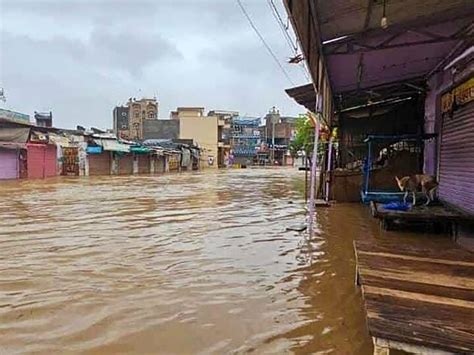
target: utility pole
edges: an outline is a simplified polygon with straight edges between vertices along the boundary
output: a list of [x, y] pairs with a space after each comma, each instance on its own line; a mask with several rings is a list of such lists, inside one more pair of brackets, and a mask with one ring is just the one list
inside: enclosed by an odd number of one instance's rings
[[275, 157], [275, 120], [273, 114], [272, 117], [272, 144], [271, 165], [274, 165]]

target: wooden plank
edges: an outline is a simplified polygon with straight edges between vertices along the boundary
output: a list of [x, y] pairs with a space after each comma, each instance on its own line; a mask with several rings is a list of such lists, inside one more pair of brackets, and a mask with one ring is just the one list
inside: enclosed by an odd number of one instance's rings
[[379, 348], [394, 349], [400, 350], [410, 354], [436, 355], [452, 355], [452, 352], [448, 352], [436, 349], [425, 347], [427, 346], [414, 345], [385, 339], [373, 337], [374, 347], [378, 346]]
[[382, 253], [388, 257], [404, 258], [409, 257], [417, 257], [421, 261], [425, 261], [429, 262], [429, 259], [436, 261], [447, 260], [457, 262], [466, 262], [470, 263], [474, 262], [474, 254], [457, 246], [448, 239], [443, 239], [439, 238], [432, 240], [423, 238], [416, 241], [411, 240], [409, 244], [400, 239], [388, 240], [357, 240], [355, 243], [358, 253], [362, 252], [371, 253]]
[[373, 215], [379, 218], [384, 218], [408, 220], [431, 221], [441, 221], [440, 219], [448, 221], [470, 221], [474, 220], [473, 216], [448, 208], [443, 205], [425, 206], [416, 206], [409, 210], [405, 211], [401, 211], [385, 209], [381, 203], [374, 202], [371, 206], [371, 209], [374, 210]]
[[[440, 283], [443, 280], [451, 278], [466, 279], [466, 286], [474, 290], [474, 263], [464, 263], [464, 265], [453, 264], [430, 263], [430, 262], [415, 260], [403, 260], [402, 264], [399, 259], [380, 256], [367, 255], [362, 253], [358, 255], [359, 271], [363, 277], [365, 271], [379, 271], [387, 273], [393, 273], [397, 275], [408, 275], [413, 280], [427, 276], [430, 282]], [[437, 275], [438, 279], [434, 280], [432, 275]]]
[[396, 297], [388, 295], [373, 294], [369, 292], [364, 294], [367, 311], [369, 330], [372, 336], [399, 341], [404, 343], [424, 345], [438, 349], [457, 352], [474, 352], [474, 314], [472, 308], [467, 308]]
[[368, 294], [389, 296], [393, 297], [406, 299], [423, 302], [446, 305], [458, 307], [463, 307], [469, 310], [474, 310], [474, 302], [444, 296], [432, 295], [424, 293], [412, 292], [394, 289], [364, 285], [363, 290], [364, 294]]
[[392, 279], [388, 282], [386, 278], [375, 276], [363, 275], [363, 283], [365, 286], [384, 287], [389, 287], [392, 289], [423, 294], [448, 297], [474, 302], [474, 293], [472, 289], [461, 288], [450, 286], [437, 284], [435, 279], [431, 284], [424, 283], [417, 281], [413, 281], [413, 279], [407, 280], [402, 280]]
[[376, 339], [381, 339], [382, 343], [378, 344], [384, 351], [388, 348], [411, 349], [429, 354], [433, 351], [443, 351], [461, 353], [474, 353], [474, 254], [457, 246], [448, 239], [436, 238], [421, 238], [404, 240], [402, 236], [396, 239], [367, 237], [354, 242], [358, 274], [366, 309], [369, 332]]

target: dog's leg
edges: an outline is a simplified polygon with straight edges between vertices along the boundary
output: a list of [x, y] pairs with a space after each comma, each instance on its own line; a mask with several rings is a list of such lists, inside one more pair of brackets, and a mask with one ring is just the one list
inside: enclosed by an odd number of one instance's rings
[[413, 196], [413, 206], [417, 205], [416, 204], [416, 192], [412, 192]]
[[434, 195], [437, 187], [432, 188], [429, 192], [430, 198], [430, 202], [434, 201]]
[[425, 195], [427, 200], [425, 204], [425, 206], [428, 206], [430, 204], [431, 200], [429, 194], [430, 193], [426, 193]]
[[408, 196], [408, 191], [406, 191], [404, 195], [404, 196], [403, 200], [405, 204], [407, 203], [406, 200]]

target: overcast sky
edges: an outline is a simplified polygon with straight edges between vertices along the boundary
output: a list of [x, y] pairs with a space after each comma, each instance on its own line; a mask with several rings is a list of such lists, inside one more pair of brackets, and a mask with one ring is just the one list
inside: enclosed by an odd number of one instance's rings
[[[80, 125], [107, 128], [112, 126], [112, 110], [115, 105], [125, 103], [129, 97], [156, 96], [160, 103], [159, 118], [169, 118], [169, 111], [179, 106], [204, 106], [206, 110], [217, 109], [239, 110], [242, 115], [263, 116], [273, 104], [288, 116], [305, 111], [284, 93], [284, 89], [293, 86], [269, 54], [249, 24], [235, 0], [0, 0], [0, 86], [5, 89], [6, 103], [0, 102], [0, 106], [32, 115], [35, 110], [53, 110], [55, 126], [68, 128]], [[241, 0], [250, 16], [296, 85], [307, 83], [302, 67], [285, 63], [292, 52], [272, 14], [267, 0]], [[281, 0], [274, 0], [285, 22], [286, 16]]]

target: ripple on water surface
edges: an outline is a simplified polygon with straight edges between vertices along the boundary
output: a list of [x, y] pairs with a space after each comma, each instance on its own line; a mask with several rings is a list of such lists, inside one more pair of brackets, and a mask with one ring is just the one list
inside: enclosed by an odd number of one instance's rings
[[370, 349], [359, 298], [353, 286], [352, 236], [347, 235], [347, 225], [363, 227], [359, 211], [343, 207], [317, 212], [318, 236], [309, 242], [302, 233], [284, 231], [287, 225], [303, 222], [302, 173], [287, 169], [248, 169], [158, 176], [61, 178], [38, 181], [7, 182], [0, 185], [0, 353], [88, 352], [93, 353], [242, 353], [255, 351], [269, 353], [296, 352], [367, 353]]

